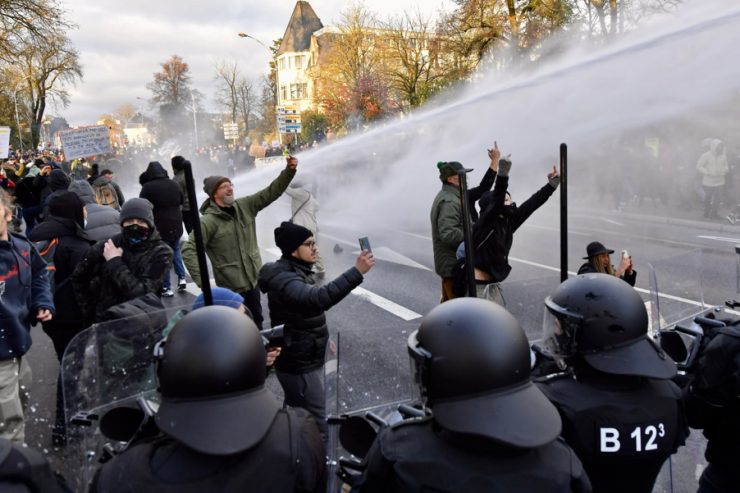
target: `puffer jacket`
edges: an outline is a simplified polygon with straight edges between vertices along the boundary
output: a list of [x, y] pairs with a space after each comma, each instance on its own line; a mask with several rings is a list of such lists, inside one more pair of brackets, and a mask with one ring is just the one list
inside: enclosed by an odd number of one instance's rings
[[259, 272], [259, 286], [262, 292], [267, 293], [271, 324], [273, 326], [285, 324], [284, 335], [285, 343], [280, 356], [276, 361], [276, 369], [287, 373], [298, 374], [309, 372], [321, 367], [324, 363], [328, 334], [325, 311], [338, 303], [363, 281], [363, 275], [354, 267], [346, 271], [334, 280], [319, 287], [315, 286], [311, 266], [291, 258], [282, 257], [276, 262], [265, 264]]
[[[259, 212], [277, 199], [285, 191], [296, 172], [286, 168], [265, 188], [251, 195], [236, 199], [233, 206], [234, 216], [223, 210], [209, 198], [200, 206], [201, 216], [200, 220], [206, 252], [212, 264], [216, 285], [241, 293], [256, 288], [258, 274], [262, 264], [257, 241], [255, 218]], [[202, 286], [195, 245], [195, 236], [192, 232], [188, 240], [182, 247], [182, 256], [187, 269], [196, 284]]]
[[102, 240], [92, 246], [84, 259], [77, 267], [72, 276], [72, 284], [77, 301], [82, 311], [86, 323], [90, 323], [100, 321], [105, 311], [115, 305], [149, 293], [159, 294], [162, 288], [165, 274], [169, 270], [174, 252], [162, 241], [156, 229], [148, 240], [136, 246], [129, 246], [120, 234], [111, 238], [115, 245], [123, 248], [123, 255], [106, 262], [103, 253], [106, 240]]
[[464, 239], [462, 207], [459, 190], [456, 186], [449, 184], [443, 184], [433, 203], [430, 216], [431, 222], [434, 258], [435, 272], [442, 278], [451, 278], [457, 261], [456, 256], [456, 250], [458, 246]]
[[710, 150], [702, 154], [697, 164], [697, 169], [702, 175], [702, 185], [708, 187], [717, 187], [725, 185], [725, 177], [729, 169], [725, 151], [719, 152], [722, 141], [718, 139], [713, 139], [710, 144]]
[[69, 186], [68, 191], [73, 192], [85, 203], [85, 208], [87, 212], [87, 218], [85, 230], [90, 240], [94, 241], [107, 240], [120, 233], [121, 229], [120, 224], [120, 213], [111, 207], [95, 203], [95, 194], [91, 185], [86, 180], [75, 180]]
[[141, 174], [139, 181], [142, 186], [140, 197], [148, 200], [153, 204], [154, 220], [157, 230], [165, 241], [176, 241], [183, 235], [183, 221], [181, 209], [183, 198], [179, 185], [169, 178], [167, 172], [159, 162], [151, 162], [145, 172]]

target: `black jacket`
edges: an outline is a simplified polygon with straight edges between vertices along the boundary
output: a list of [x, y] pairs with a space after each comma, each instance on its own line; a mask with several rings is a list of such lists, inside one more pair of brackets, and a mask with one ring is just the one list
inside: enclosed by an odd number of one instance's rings
[[199, 453], [164, 435], [138, 443], [115, 457], [97, 471], [89, 491], [93, 493], [111, 493], [140, 491], [165, 493], [216, 492], [225, 493], [250, 491], [266, 493], [322, 493], [326, 490], [325, 461], [325, 449], [315, 423], [305, 410], [288, 408], [279, 411], [269, 431], [263, 440], [252, 448], [238, 454], [218, 456]]
[[29, 237], [30, 240], [35, 242], [58, 238], [58, 244], [54, 253], [54, 282], [55, 290], [53, 294], [56, 313], [52, 320], [43, 324], [45, 328], [63, 327], [83, 329], [81, 310], [75, 298], [70, 279], [76, 267], [85, 257], [92, 243], [80, 226], [71, 219], [53, 216], [49, 216], [45, 221], [34, 228]]
[[548, 184], [544, 186], [518, 207], [514, 206], [510, 209], [505, 208], [504, 203], [509, 177], [499, 175], [496, 179], [496, 183], [490, 200], [481, 201], [482, 212], [479, 220], [475, 222], [472, 233], [475, 267], [486, 272], [492, 276], [494, 282], [503, 282], [512, 269], [507, 260], [513, 241], [513, 234], [535, 211], [545, 203], [554, 192], [555, 188]]
[[148, 200], [154, 205], [154, 219], [157, 230], [165, 241], [175, 241], [183, 235], [183, 223], [181, 207], [183, 203], [183, 195], [179, 185], [168, 177], [167, 171], [157, 162], [151, 162], [145, 172], [141, 174], [139, 180], [142, 185], [140, 197]]
[[156, 229], [148, 240], [136, 246], [127, 245], [120, 234], [111, 238], [115, 245], [123, 248], [123, 255], [106, 262], [103, 253], [106, 240], [102, 240], [93, 245], [84, 259], [76, 268], [72, 277], [72, 283], [76, 299], [83, 313], [86, 324], [102, 320], [104, 312], [110, 307], [149, 293], [159, 294], [163, 285], [164, 277], [172, 262], [173, 252], [161, 239]]
[[258, 281], [261, 291], [268, 295], [271, 326], [285, 324], [284, 337], [286, 341], [275, 367], [280, 371], [296, 374], [309, 372], [321, 367], [324, 363], [328, 334], [325, 311], [339, 302], [364, 280], [362, 275], [354, 266], [332, 281], [317, 288], [310, 266], [282, 256], [277, 262], [265, 264], [260, 271]]
[[580, 461], [573, 451], [559, 438], [544, 446], [533, 449], [518, 449], [468, 435], [455, 435], [442, 429], [430, 418], [410, 420], [382, 429], [366, 457], [367, 467], [360, 483], [353, 488], [352, 492], [369, 493], [426, 492], [452, 493], [512, 492], [563, 493], [572, 492], [587, 493], [592, 489]]
[[[620, 278], [632, 286], [635, 286], [637, 272], [633, 268], [633, 271], [629, 274], [625, 272]], [[590, 262], [586, 262], [580, 266], [577, 275], [592, 273], [598, 273], [591, 264]]]
[[488, 167], [480, 183], [477, 187], [469, 188], [468, 191], [468, 196], [470, 215], [473, 221], [477, 221], [479, 219], [479, 215], [475, 205], [476, 202], [480, 200], [484, 193], [490, 191], [494, 183], [497, 173]]

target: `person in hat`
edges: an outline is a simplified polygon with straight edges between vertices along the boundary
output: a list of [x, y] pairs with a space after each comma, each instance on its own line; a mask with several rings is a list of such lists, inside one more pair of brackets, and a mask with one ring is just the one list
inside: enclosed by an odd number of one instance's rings
[[442, 187], [435, 198], [430, 213], [435, 272], [439, 275], [442, 281], [441, 292], [441, 303], [454, 298], [454, 269], [457, 262], [456, 255], [456, 250], [458, 246], [464, 239], [463, 217], [462, 206], [459, 187], [460, 185], [458, 173], [462, 172], [467, 173], [474, 170], [466, 168], [459, 162], [438, 162], [437, 166], [439, 171], [439, 177], [442, 182]]
[[648, 335], [648, 316], [643, 300], [635, 290], [612, 275], [602, 274], [585, 274], [566, 280], [544, 301], [547, 309], [544, 325], [544, 346], [563, 372], [539, 379], [539, 387], [557, 408], [563, 421], [562, 436], [579, 455], [596, 492], [615, 492], [650, 493], [663, 464], [684, 442], [688, 434], [687, 420], [681, 401], [681, 391], [671, 379], [677, 374], [676, 365]]
[[91, 247], [83, 261], [79, 263], [72, 275], [72, 286], [86, 324], [100, 321], [106, 310], [114, 306], [151, 293], [160, 295], [164, 281], [164, 277], [171, 265], [173, 253], [161, 238], [155, 227], [152, 203], [147, 200], [139, 197], [127, 200], [120, 212], [121, 233], [106, 240], [99, 241]]
[[326, 489], [325, 449], [314, 420], [304, 410], [281, 407], [275, 395], [265, 387], [265, 366], [266, 354], [262, 339], [253, 321], [238, 311], [226, 306], [208, 306], [193, 311], [178, 322], [157, 348], [157, 377], [161, 403], [154, 418], [160, 435], [133, 444], [106, 464], [97, 472], [89, 491], [103, 493], [150, 491], [179, 493], [187, 491], [231, 493], [247, 491], [270, 492], [320, 492]]
[[632, 286], [635, 285], [637, 272], [633, 269], [632, 258], [624, 251], [621, 257], [619, 266], [616, 270], [611, 263], [610, 255], [614, 253], [614, 250], [608, 249], [601, 242], [595, 241], [587, 244], [587, 256], [582, 258], [587, 261], [579, 267], [578, 274], [597, 273], [601, 273], [613, 275], [623, 280]]
[[327, 432], [324, 385], [324, 360], [329, 335], [326, 320], [325, 311], [338, 303], [363, 281], [363, 277], [375, 264], [372, 252], [362, 250], [354, 266], [333, 280], [319, 287], [315, 285], [314, 273], [312, 268], [316, 261], [318, 250], [313, 234], [308, 228], [284, 221], [274, 232], [275, 242], [282, 252], [281, 258], [262, 267], [259, 274], [259, 287], [268, 297], [271, 327], [284, 324], [285, 344], [275, 366], [278, 379], [284, 391], [286, 405], [306, 408], [316, 419], [320, 429], [325, 436]]
[[[204, 190], [208, 197], [200, 207], [201, 217], [201, 227], [205, 249], [212, 265], [216, 285], [228, 288], [242, 295], [258, 327], [262, 327], [263, 318], [257, 279], [262, 262], [257, 241], [255, 222], [257, 214], [281, 196], [295, 175], [298, 163], [297, 157], [289, 156], [284, 170], [268, 186], [254, 194], [235, 199], [233, 186], [229, 178], [222, 176], [210, 176], [204, 179]], [[201, 280], [196, 250], [195, 235], [191, 233], [188, 240], [182, 247], [182, 256], [186, 267], [194, 282], [200, 287]]]
[[410, 419], [382, 429], [365, 458], [366, 468], [360, 482], [353, 490], [362, 493], [386, 493], [416, 491], [455, 492], [591, 492], [590, 484], [579, 460], [571, 448], [558, 438], [561, 431], [561, 421], [556, 409], [530, 380], [530, 352], [526, 336], [515, 318], [501, 306], [475, 298], [459, 298], [437, 306], [425, 316], [419, 328], [408, 337], [408, 349], [426, 413], [424, 417]]

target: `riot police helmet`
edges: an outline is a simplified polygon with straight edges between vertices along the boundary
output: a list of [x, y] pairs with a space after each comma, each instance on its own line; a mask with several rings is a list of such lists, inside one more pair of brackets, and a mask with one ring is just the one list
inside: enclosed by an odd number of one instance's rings
[[208, 306], [191, 312], [181, 319], [157, 348], [159, 389], [162, 401], [156, 416], [156, 422], [161, 430], [196, 451], [213, 455], [230, 455], [246, 450], [262, 440], [269, 430], [279, 408], [276, 397], [264, 386], [265, 379], [266, 351], [257, 327], [249, 317], [232, 308], [221, 306]]
[[435, 421], [443, 428], [455, 433], [484, 437], [503, 444], [520, 448], [533, 448], [543, 446], [556, 438], [561, 430], [561, 421], [556, 409], [530, 380], [530, 352], [527, 338], [515, 318], [505, 309], [489, 301], [475, 298], [458, 298], [446, 302], [436, 307], [425, 316], [418, 330], [412, 333], [408, 340], [408, 350], [414, 366], [416, 380], [426, 404], [431, 408]]
[[566, 280], [544, 301], [547, 308], [544, 326], [544, 342], [556, 357], [566, 359], [578, 355], [590, 367], [608, 374], [668, 379], [676, 375], [676, 365], [648, 335], [648, 315], [643, 301], [640, 296], [629, 284], [612, 275], [593, 273], [579, 276]]

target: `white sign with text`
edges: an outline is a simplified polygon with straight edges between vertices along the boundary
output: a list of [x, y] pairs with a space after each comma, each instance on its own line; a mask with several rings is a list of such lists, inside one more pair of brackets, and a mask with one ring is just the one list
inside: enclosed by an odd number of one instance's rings
[[7, 159], [9, 155], [10, 131], [10, 127], [0, 127], [0, 159]]
[[111, 150], [108, 126], [103, 125], [97, 125], [68, 130], [59, 133], [65, 158], [68, 160], [110, 153]]

